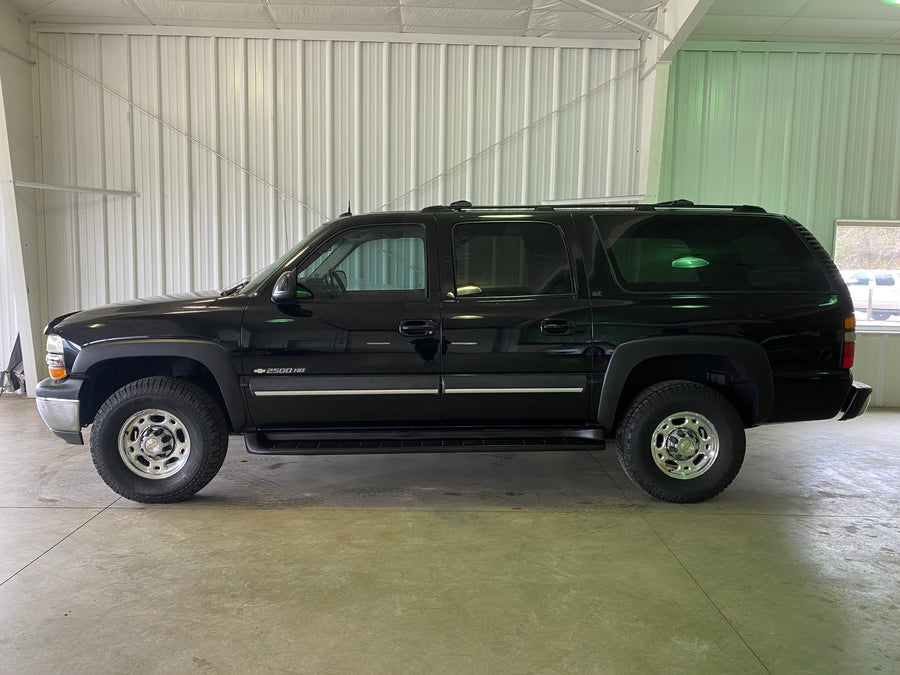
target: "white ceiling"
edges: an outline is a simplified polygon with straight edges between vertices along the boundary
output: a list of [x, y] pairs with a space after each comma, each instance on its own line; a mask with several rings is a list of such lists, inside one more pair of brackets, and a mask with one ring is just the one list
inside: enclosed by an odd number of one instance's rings
[[[57, 24], [112, 24], [414, 33], [491, 35], [533, 37], [616, 39], [635, 37], [645, 32], [596, 9], [598, 5], [642, 26], [652, 26], [668, 1], [642, 0], [7, 0], [18, 10], [21, 20]], [[900, 44], [900, 6], [881, 0], [716, 0], [693, 33], [690, 39], [798, 42], [831, 42], [877, 44]]]
[[659, 0], [590, 0], [587, 4], [577, 0], [7, 0], [28, 20], [43, 23], [72, 23], [149, 25], [377, 32], [582, 38], [634, 38], [636, 32], [588, 5], [598, 4], [639, 24], [654, 26]]
[[900, 4], [892, 4], [882, 0], [717, 0], [701, 21], [691, 36], [691, 40], [722, 40], [880, 44], [900, 44]]

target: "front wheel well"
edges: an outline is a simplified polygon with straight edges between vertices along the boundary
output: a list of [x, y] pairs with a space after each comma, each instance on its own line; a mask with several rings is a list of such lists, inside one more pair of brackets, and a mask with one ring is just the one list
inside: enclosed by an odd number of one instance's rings
[[675, 355], [649, 358], [636, 365], [626, 379], [616, 408], [615, 423], [616, 429], [626, 411], [639, 394], [651, 386], [667, 380], [683, 380], [705, 385], [717, 391], [725, 397], [737, 411], [745, 427], [756, 426], [760, 416], [760, 402], [755, 379], [751, 370], [739, 362], [722, 355]]
[[232, 423], [221, 391], [217, 381], [208, 368], [198, 361], [184, 357], [160, 356], [145, 356], [141, 357], [113, 358], [93, 365], [86, 373], [86, 378], [81, 390], [81, 424], [86, 425], [92, 422], [100, 407], [111, 395], [129, 383], [148, 377], [159, 376], [171, 377], [188, 381], [205, 391], [220, 408], [230, 427]]

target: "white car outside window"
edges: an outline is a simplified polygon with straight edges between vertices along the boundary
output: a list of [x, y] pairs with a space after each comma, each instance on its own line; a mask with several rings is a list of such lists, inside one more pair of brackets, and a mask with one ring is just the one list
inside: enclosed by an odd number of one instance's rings
[[887, 320], [894, 316], [900, 316], [900, 271], [894, 270], [869, 270], [852, 270], [842, 271], [842, 275], [850, 291], [855, 311], [868, 314], [871, 305], [871, 317], [875, 320]]

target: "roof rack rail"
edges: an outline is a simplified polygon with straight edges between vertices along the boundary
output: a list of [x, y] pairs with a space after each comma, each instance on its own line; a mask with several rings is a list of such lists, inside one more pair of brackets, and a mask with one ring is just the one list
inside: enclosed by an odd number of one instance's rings
[[697, 204], [685, 199], [679, 199], [670, 201], [662, 202], [651, 204], [642, 204], [636, 205], [636, 210], [641, 211], [650, 211], [660, 209], [676, 209], [681, 208], [703, 210], [730, 210], [735, 212], [752, 213], [767, 213], [765, 209], [759, 206], [745, 204], [741, 205], [707, 204]]
[[728, 210], [740, 213], [767, 213], [763, 207], [752, 205], [731, 205], [697, 204], [685, 199], [679, 199], [670, 201], [648, 204], [609, 203], [561, 205], [474, 205], [470, 202], [465, 200], [454, 201], [449, 205], [434, 205], [423, 208], [421, 212], [477, 210], [482, 211], [563, 211], [593, 209], [629, 209], [642, 212], [648, 211], [676, 209], [713, 210]]
[[659, 202], [654, 204], [646, 204], [640, 206], [653, 207], [693, 207], [696, 205], [692, 201], [685, 199], [677, 199], [663, 202]]
[[467, 201], [457, 201], [447, 205], [433, 205], [422, 208], [420, 212], [453, 211], [473, 210], [484, 211], [527, 211], [550, 212], [559, 210], [564, 211], [583, 208], [634, 208], [635, 204], [612, 204], [608, 203], [598, 204], [560, 205], [541, 204], [519, 205], [473, 205]]
[[477, 210], [496, 211], [513, 211], [534, 210], [541, 211], [554, 210], [554, 207], [550, 205], [474, 205], [470, 202], [465, 200], [453, 201], [450, 205], [434, 205], [422, 208], [421, 212], [450, 211]]

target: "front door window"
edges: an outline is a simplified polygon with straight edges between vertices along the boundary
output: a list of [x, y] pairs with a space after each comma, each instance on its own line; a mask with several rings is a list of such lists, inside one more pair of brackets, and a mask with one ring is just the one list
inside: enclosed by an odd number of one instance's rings
[[336, 237], [321, 254], [297, 271], [297, 279], [300, 292], [306, 291], [310, 297], [364, 301], [383, 300], [424, 300], [426, 296], [426, 263], [424, 235], [421, 227], [406, 225], [391, 225], [351, 229]]

